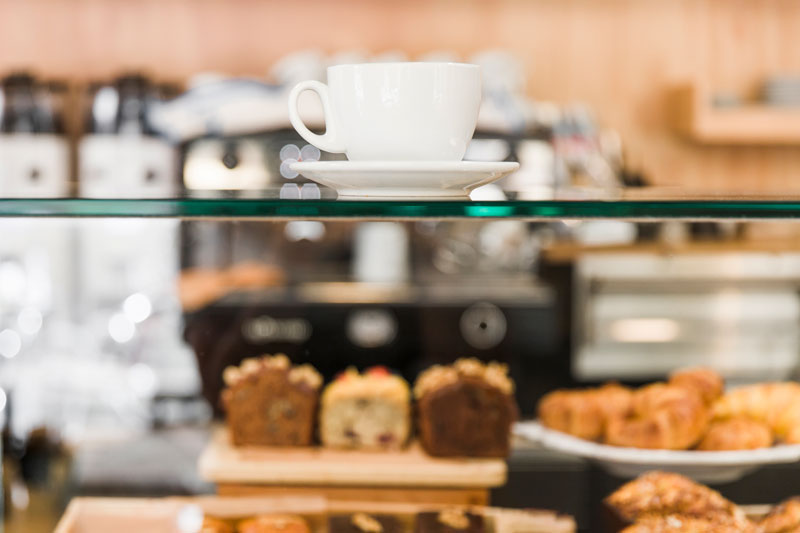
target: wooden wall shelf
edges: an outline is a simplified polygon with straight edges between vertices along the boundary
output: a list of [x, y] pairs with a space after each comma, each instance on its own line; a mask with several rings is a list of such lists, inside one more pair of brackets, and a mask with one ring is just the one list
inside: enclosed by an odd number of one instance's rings
[[734, 107], [713, 107], [711, 93], [692, 86], [680, 88], [676, 92], [677, 109], [675, 114], [676, 125], [681, 133], [696, 142], [706, 144], [731, 145], [800, 145], [800, 107], [784, 107], [761, 105], [746, 105]]

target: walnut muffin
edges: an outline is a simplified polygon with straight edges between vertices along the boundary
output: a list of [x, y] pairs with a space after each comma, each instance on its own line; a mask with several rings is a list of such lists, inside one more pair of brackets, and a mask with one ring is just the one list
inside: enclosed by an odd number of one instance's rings
[[310, 365], [293, 366], [284, 354], [244, 360], [239, 367], [227, 367], [222, 377], [228, 387], [221, 394], [233, 445], [307, 446], [312, 444], [320, 389], [322, 382], [320, 374]]

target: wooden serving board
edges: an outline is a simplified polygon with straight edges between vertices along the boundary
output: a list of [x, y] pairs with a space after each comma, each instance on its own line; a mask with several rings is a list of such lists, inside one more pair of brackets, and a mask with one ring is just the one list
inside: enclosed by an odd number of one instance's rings
[[217, 427], [198, 463], [201, 477], [216, 483], [239, 484], [319, 486], [376, 487], [485, 488], [504, 485], [508, 468], [504, 459], [436, 458], [426, 455], [417, 442], [400, 451], [351, 451], [330, 449], [321, 447], [301, 448], [233, 447], [225, 427]]
[[327, 501], [322, 497], [302, 498], [291, 497], [257, 498], [226, 498], [214, 496], [147, 498], [74, 498], [69, 505], [53, 533], [178, 533], [177, 520], [179, 513], [188, 505], [198, 506], [207, 515], [222, 519], [239, 519], [259, 514], [282, 513], [296, 514], [305, 518], [314, 533], [320, 532], [326, 525]]
[[[388, 503], [372, 502], [329, 502], [322, 498], [299, 498], [289, 497], [251, 498], [204, 496], [141, 499], [127, 498], [77, 498], [72, 500], [53, 533], [177, 533], [177, 519], [180, 512], [188, 505], [197, 506], [206, 514], [220, 519], [234, 521], [260, 514], [285, 513], [300, 515], [306, 520], [312, 533], [328, 533], [327, 518], [329, 514], [361, 512], [380, 514], [391, 514], [399, 519], [405, 531], [412, 531], [416, 512], [444, 509], [448, 506], [429, 504]], [[572, 518], [558, 515], [551, 511], [527, 511], [522, 522], [519, 510], [484, 507], [472, 507], [473, 512], [478, 512], [489, 518], [487, 533], [575, 533], [575, 523]]]

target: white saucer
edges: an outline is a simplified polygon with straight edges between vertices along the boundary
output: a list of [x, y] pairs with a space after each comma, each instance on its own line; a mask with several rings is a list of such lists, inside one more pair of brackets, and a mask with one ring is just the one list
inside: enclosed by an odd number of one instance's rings
[[751, 450], [725, 451], [711, 451], [647, 449], [630, 448], [613, 446], [587, 441], [546, 427], [535, 421], [517, 422], [514, 427], [515, 434], [552, 450], [592, 460], [609, 472], [619, 477], [633, 478], [651, 470], [667, 470], [685, 475], [697, 481], [709, 483], [724, 483], [738, 480], [745, 475], [767, 464], [796, 463], [800, 458], [800, 445], [777, 445], [767, 448]]
[[392, 162], [366, 161], [318, 161], [291, 163], [290, 168], [306, 177], [323, 185], [336, 189], [340, 197], [417, 198], [465, 198], [475, 188], [493, 182], [518, 169], [520, 164], [513, 162], [431, 161], [416, 162], [412, 161]]

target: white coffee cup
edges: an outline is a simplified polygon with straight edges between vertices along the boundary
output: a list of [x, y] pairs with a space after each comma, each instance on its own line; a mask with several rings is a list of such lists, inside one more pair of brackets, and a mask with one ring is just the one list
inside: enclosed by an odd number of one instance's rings
[[[295, 86], [289, 95], [289, 114], [292, 125], [306, 141], [325, 151], [346, 154], [351, 161], [461, 161], [476, 125], [481, 98], [480, 67], [466, 63], [393, 63], [369, 63], [332, 66], [327, 69], [327, 85], [317, 81], [304, 81]], [[313, 134], [305, 125], [298, 114], [298, 97], [307, 89], [319, 94], [324, 109], [326, 132], [322, 135]]]

